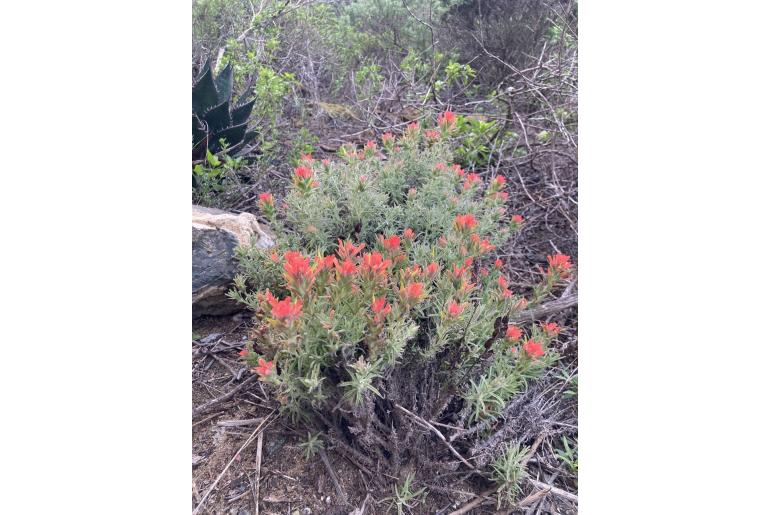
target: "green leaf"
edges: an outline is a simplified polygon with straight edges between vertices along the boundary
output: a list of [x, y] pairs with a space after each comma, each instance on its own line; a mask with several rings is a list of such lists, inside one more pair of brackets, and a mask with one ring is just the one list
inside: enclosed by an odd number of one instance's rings
[[225, 101], [206, 112], [203, 117], [208, 126], [208, 131], [211, 133], [215, 133], [232, 125], [229, 110], [229, 101], [225, 99]]
[[219, 140], [223, 137], [231, 147], [240, 143], [244, 138], [245, 132], [246, 134], [247, 123], [242, 123], [244, 124], [225, 128], [215, 133], [211, 134], [209, 141], [210, 141], [210, 148], [215, 152], [220, 150], [221, 146]]
[[233, 125], [238, 125], [243, 123], [247, 121], [254, 105], [256, 99], [254, 99], [249, 102], [238, 106], [233, 109], [231, 116]]
[[218, 103], [218, 97], [211, 70], [207, 69], [200, 79], [192, 87], [192, 111], [200, 116], [206, 111]]
[[206, 152], [206, 159], [211, 166], [216, 167], [220, 166], [220, 162], [216, 156], [212, 152], [207, 149]]
[[229, 101], [232, 95], [233, 79], [233, 72], [231, 63], [228, 63], [222, 72], [214, 80], [217, 92], [219, 102]]

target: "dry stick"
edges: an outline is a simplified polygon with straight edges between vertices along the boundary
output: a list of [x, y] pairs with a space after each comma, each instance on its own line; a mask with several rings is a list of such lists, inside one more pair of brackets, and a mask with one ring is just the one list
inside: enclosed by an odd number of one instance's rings
[[509, 323], [518, 323], [526, 321], [533, 321], [551, 314], [556, 313], [577, 305], [578, 301], [578, 294], [570, 294], [560, 298], [543, 304], [534, 308], [522, 312], [510, 318]]
[[500, 488], [496, 486], [489, 489], [479, 494], [477, 498], [471, 501], [460, 508], [450, 513], [449, 515], [461, 515], [470, 511], [479, 505], [487, 499], [489, 495], [494, 493]]
[[257, 381], [258, 376], [255, 374], [244, 380], [241, 384], [234, 388], [229, 392], [206, 403], [193, 409], [192, 414], [193, 418], [210, 410], [221, 403], [228, 401], [238, 393], [253, 383]]
[[204, 503], [226, 472], [243, 450], [247, 446], [253, 441], [270, 420], [271, 416], [275, 413], [275, 409], [268, 414], [263, 423], [259, 425], [234, 455], [226, 465], [214, 481], [205, 492], [196, 508], [193, 510], [192, 515], [197, 515], [200, 511]]
[[255, 515], [259, 515], [259, 497], [260, 491], [261, 469], [262, 454], [263, 438], [264, 432], [260, 431], [258, 436], [257, 443], [257, 447], [255, 467], [256, 471], [255, 502]]
[[398, 404], [394, 404], [395, 407], [412, 417], [428, 429], [435, 433], [456, 457], [472, 470], [477, 470], [477, 468], [469, 463], [463, 456], [459, 454], [440, 431], [427, 421], [403, 407]]
[[556, 487], [536, 480], [528, 477], [528, 481], [535, 487], [543, 489], [548, 492], [576, 503], [578, 502], [578, 496], [576, 495]]
[[253, 419], [231, 420], [223, 420], [216, 423], [218, 426], [225, 427], [230, 427], [247, 426], [254, 425], [259, 423], [264, 419], [260, 418], [251, 418]]
[[319, 449], [319, 454], [330, 476], [339, 497], [343, 503], [347, 503], [347, 496], [340, 484], [335, 472], [332, 468], [330, 462], [326, 453], [323, 449]]

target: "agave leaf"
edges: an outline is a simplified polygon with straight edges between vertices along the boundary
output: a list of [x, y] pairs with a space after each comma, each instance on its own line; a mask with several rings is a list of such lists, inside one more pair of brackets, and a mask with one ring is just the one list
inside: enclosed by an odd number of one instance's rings
[[204, 121], [207, 123], [209, 132], [216, 132], [220, 130], [236, 124], [232, 124], [229, 109], [229, 101], [225, 99], [225, 101], [206, 112], [203, 116]]
[[203, 139], [204, 139], [207, 133], [206, 129], [206, 125], [194, 114], [192, 114], [192, 128], [193, 146]]
[[232, 66], [229, 62], [224, 69], [214, 80], [216, 86], [219, 102], [229, 101], [232, 95], [233, 79]]
[[238, 125], [247, 121], [250, 115], [254, 105], [256, 99], [253, 100], [244, 104], [238, 106], [234, 108], [231, 114], [232, 120], [232, 124]]
[[257, 136], [258, 132], [254, 130], [252, 130], [246, 132], [242, 140], [243, 144], [247, 144], [251, 142]]
[[200, 70], [198, 76], [195, 80], [195, 82], [199, 82], [200, 80], [206, 72], [206, 71], [210, 70], [210, 58], [208, 58]]
[[230, 147], [234, 146], [241, 143], [245, 135], [247, 123], [243, 123], [243, 124], [226, 128], [210, 135], [209, 142], [209, 147], [213, 152], [217, 152], [222, 149], [219, 140], [224, 138]]
[[201, 117], [202, 113], [214, 106], [218, 104], [218, 96], [216, 88], [210, 67], [192, 87], [192, 111]]

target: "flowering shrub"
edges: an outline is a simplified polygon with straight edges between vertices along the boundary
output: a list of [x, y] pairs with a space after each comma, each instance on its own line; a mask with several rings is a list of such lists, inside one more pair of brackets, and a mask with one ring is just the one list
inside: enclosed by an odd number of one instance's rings
[[[493, 420], [516, 393], [558, 358], [552, 345], [560, 330], [555, 324], [533, 325], [530, 329], [507, 324], [506, 320], [532, 303], [511, 289], [501, 261], [490, 254], [525, 223], [522, 217], [508, 212], [505, 177], [497, 176], [486, 185], [479, 176], [452, 164], [446, 136], [454, 129], [454, 114], [442, 113], [437, 135], [428, 135], [414, 123], [399, 138], [385, 133], [381, 148], [372, 140], [361, 150], [343, 146], [341, 162], [304, 160], [294, 173], [290, 191], [279, 207], [270, 193], [259, 196], [259, 205], [278, 237], [274, 249], [245, 248], [239, 252], [243, 271], [230, 295], [255, 310], [255, 329], [242, 355], [260, 379], [275, 386], [280, 403], [287, 412], [328, 432], [360, 462], [386, 460], [397, 468], [415, 437], [410, 419], [397, 413], [396, 405], [432, 420], [443, 419], [459, 425]], [[549, 267], [534, 292], [538, 302], [570, 275], [571, 264], [569, 256], [549, 256]]]

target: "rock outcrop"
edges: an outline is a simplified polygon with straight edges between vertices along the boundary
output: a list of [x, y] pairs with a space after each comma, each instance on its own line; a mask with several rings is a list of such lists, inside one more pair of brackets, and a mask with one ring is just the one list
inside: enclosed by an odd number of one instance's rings
[[237, 271], [237, 262], [235, 258], [235, 251], [238, 246], [250, 244], [252, 237], [256, 238], [257, 245], [264, 248], [274, 245], [273, 239], [260, 225], [254, 215], [247, 213], [236, 214], [225, 211], [192, 205], [192, 314], [194, 318], [204, 315], [227, 315], [242, 310], [242, 306], [226, 297], [226, 292], [231, 288], [233, 279]]

